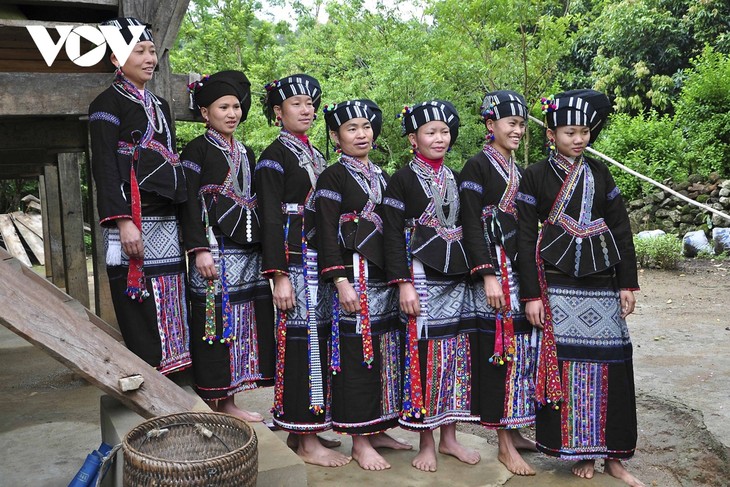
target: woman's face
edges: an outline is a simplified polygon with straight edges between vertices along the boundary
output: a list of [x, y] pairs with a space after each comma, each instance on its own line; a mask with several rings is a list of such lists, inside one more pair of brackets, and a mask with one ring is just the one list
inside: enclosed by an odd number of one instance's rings
[[283, 101], [281, 105], [274, 106], [274, 111], [276, 116], [281, 118], [282, 127], [292, 133], [302, 135], [306, 133], [312, 125], [314, 118], [315, 110], [313, 102], [310, 96], [306, 95], [297, 95], [288, 98]]
[[567, 157], [575, 158], [581, 155], [590, 142], [590, 128], [587, 126], [562, 126], [555, 129], [547, 129], [547, 135], [549, 139], [553, 140], [559, 153]]
[[408, 134], [410, 142], [416, 146], [416, 149], [420, 154], [429, 159], [440, 159], [444, 157], [450, 145], [451, 139], [451, 133], [447, 124], [442, 121], [431, 121], [419, 127], [415, 133]]
[[518, 148], [521, 140], [525, 133], [526, 124], [524, 118], [517, 116], [511, 116], [493, 120], [487, 120], [486, 125], [488, 130], [491, 129], [495, 139], [491, 143], [493, 147], [506, 157], [509, 157], [510, 153]]
[[354, 118], [341, 125], [337, 132], [333, 131], [330, 132], [333, 141], [338, 144], [343, 153], [352, 157], [367, 161], [369, 152], [371, 151], [374, 136], [371, 124], [369, 120], [365, 118]]
[[226, 95], [217, 99], [207, 107], [201, 107], [201, 114], [213, 129], [230, 139], [240, 122], [242, 115], [242, 110], [241, 105], [237, 97], [233, 95]]
[[[141, 41], [136, 44], [124, 65], [121, 68], [126, 78], [130, 80], [138, 89], [144, 89], [146, 83], [152, 79], [158, 60], [155, 46], [153, 42], [149, 41]], [[120, 64], [113, 53], [111, 59], [115, 67]]]

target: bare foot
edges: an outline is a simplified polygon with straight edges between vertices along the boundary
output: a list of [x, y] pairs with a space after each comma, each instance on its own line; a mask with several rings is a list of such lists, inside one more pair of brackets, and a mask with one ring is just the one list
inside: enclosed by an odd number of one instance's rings
[[441, 426], [441, 433], [439, 445], [439, 453], [450, 455], [467, 464], [473, 465], [479, 462], [481, 458], [479, 452], [473, 449], [467, 448], [460, 444], [456, 439], [455, 433], [456, 429], [455, 424], [451, 424], [447, 425]]
[[388, 448], [398, 450], [410, 450], [414, 447], [412, 445], [404, 441], [390, 436], [384, 432], [379, 433], [369, 437], [370, 443], [373, 448]]
[[514, 440], [513, 430], [498, 430], [498, 460], [511, 472], [517, 475], [528, 476], [536, 474], [535, 470], [528, 464], [524, 460], [515, 447]]
[[264, 418], [260, 413], [243, 410], [237, 407], [234, 401], [234, 397], [232, 395], [231, 397], [217, 401], [217, 411], [220, 412], [229, 414], [249, 422], [262, 422]]
[[[341, 446], [341, 441], [336, 439], [329, 439], [318, 436], [317, 437], [324, 448], [335, 448]], [[299, 445], [299, 435], [293, 434], [290, 433], [287, 438], [286, 443], [289, 448], [296, 451]]]
[[413, 460], [412, 462], [412, 466], [424, 472], [437, 472], [437, 463], [435, 445], [435, 441], [433, 436], [433, 432], [429, 430], [430, 431], [421, 432], [420, 437], [419, 452]]
[[510, 432], [513, 445], [518, 450], [524, 450], [538, 452], [535, 441], [524, 437], [522, 435], [518, 429], [507, 430]]
[[352, 458], [356, 460], [360, 467], [366, 470], [378, 471], [391, 468], [391, 465], [376, 451], [371, 443], [370, 439], [366, 436], [353, 435], [352, 438], [353, 443], [352, 450]]
[[306, 463], [327, 467], [338, 467], [343, 466], [350, 462], [351, 458], [333, 450], [327, 448], [323, 446], [315, 434], [300, 435], [298, 448], [296, 452], [302, 459]]
[[589, 479], [593, 478], [594, 474], [595, 464], [595, 460], [582, 460], [577, 462], [573, 465], [572, 470], [573, 474], [579, 477]]
[[612, 460], [606, 459], [604, 465], [604, 472], [618, 479], [623, 481], [628, 485], [632, 487], [646, 487], [645, 484], [628, 472], [620, 460]]

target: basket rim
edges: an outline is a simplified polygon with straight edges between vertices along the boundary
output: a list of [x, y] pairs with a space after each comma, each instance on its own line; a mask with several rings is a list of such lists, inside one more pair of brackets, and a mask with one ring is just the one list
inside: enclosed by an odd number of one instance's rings
[[[158, 416], [147, 419], [127, 432], [122, 440], [122, 449], [124, 454], [133, 454], [146, 460], [157, 462], [162, 462], [173, 465], [190, 466], [214, 461], [235, 454], [239, 454], [246, 449], [251, 447], [252, 444], [257, 447], [258, 439], [254, 429], [249, 423], [237, 417], [230, 414], [210, 411], [196, 412], [188, 411]], [[150, 422], [176, 418], [180, 419], [185, 418], [192, 423], [191, 415], [203, 415], [215, 417], [216, 416], [230, 418], [242, 425], [250, 432], [249, 440], [243, 445], [221, 455], [213, 456], [208, 458], [196, 460], [174, 460], [158, 457], [141, 452], [130, 445], [128, 438], [134, 432], [141, 429]]]

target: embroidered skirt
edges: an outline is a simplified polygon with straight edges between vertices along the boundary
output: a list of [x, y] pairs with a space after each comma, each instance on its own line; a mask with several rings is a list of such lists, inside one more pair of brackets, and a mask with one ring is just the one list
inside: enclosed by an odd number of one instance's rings
[[401, 376], [402, 336], [398, 311], [397, 292], [383, 280], [370, 279], [367, 284], [367, 292], [373, 360], [369, 365], [364, 362], [364, 340], [362, 324], [358, 325], [358, 313], [346, 313], [335, 300], [335, 286], [331, 283], [324, 284], [319, 288], [323, 298], [324, 319], [331, 323], [333, 315], [338, 318], [332, 325], [331, 365], [338, 364], [339, 369], [334, 372], [331, 379], [332, 409], [332, 425], [336, 432], [359, 435], [377, 433], [397, 425], [401, 406], [402, 383]]
[[[211, 344], [202, 339], [206, 334], [206, 292], [207, 280], [203, 279], [195, 267], [195, 256], [191, 253], [189, 261], [189, 285], [191, 301], [191, 348], [196, 391], [204, 400], [223, 399], [240, 391], [256, 388], [259, 381], [274, 379], [274, 312], [271, 290], [268, 280], [261, 276], [261, 254], [259, 248], [239, 245], [229, 239], [225, 239], [221, 256], [225, 264], [229, 308], [226, 323], [230, 326], [233, 339], [229, 345], [216, 340]], [[222, 336], [224, 323], [222, 308], [222, 289], [218, 286], [214, 305], [216, 336]], [[217, 235], [219, 243], [222, 238]]]
[[[472, 361], [469, 329], [475, 328], [472, 288], [465, 277], [446, 276], [430, 271], [422, 284], [416, 277], [416, 288], [419, 293], [422, 315], [415, 327], [406, 324], [406, 355], [404, 359], [404, 391], [403, 400], [404, 410], [399, 420], [402, 427], [419, 431], [430, 430], [459, 421], [479, 421], [478, 417], [472, 414], [471, 375]], [[418, 364], [409, 365], [417, 348]]]
[[331, 429], [329, 386], [329, 326], [322, 316], [323, 303], [319, 302], [316, 287], [312, 287], [312, 275], [316, 281], [316, 266], [307, 269], [310, 285], [308, 289], [304, 266], [289, 265], [289, 278], [296, 296], [296, 307], [286, 313], [284, 343], [281, 336], [281, 316], [277, 325], [277, 341], [278, 353], [284, 352], [284, 360], [277, 359], [277, 370], [275, 375], [274, 422], [278, 427], [291, 433], [313, 433]]
[[632, 358], [632, 346], [625, 320], [620, 317], [619, 293], [613, 277], [606, 275], [575, 279], [564, 275], [547, 272], [549, 299], [553, 314], [559, 366], [564, 399], [558, 410], [545, 406], [536, 412], [536, 438], [538, 450], [549, 455], [572, 460], [605, 458], [614, 459], [630, 458], [634, 454], [637, 437], [636, 405]]
[[[480, 416], [481, 423], [490, 428], [501, 429], [518, 428], [534, 424], [535, 418], [535, 369], [537, 357], [537, 348], [531, 339], [533, 328], [526, 319], [522, 304], [519, 299], [519, 287], [517, 274], [512, 272], [511, 262], [506, 257], [506, 268], [508, 277], [514, 334], [515, 351], [511, 360], [504, 360], [500, 366], [496, 357], [490, 362], [495, 354], [495, 339], [497, 332], [497, 316], [494, 309], [488, 305], [482, 278], [474, 282], [475, 309], [477, 314], [478, 332], [472, 335], [472, 360], [473, 386], [472, 393], [474, 414]], [[507, 338], [504, 328], [500, 323], [500, 338], [503, 342]], [[499, 270], [496, 276], [500, 285], [504, 281]]]
[[[175, 207], [171, 205], [156, 205], [143, 207], [142, 234], [144, 245], [144, 270], [147, 289], [151, 296], [142, 302], [134, 301], [126, 295], [129, 260], [121, 250], [119, 242], [119, 231], [114, 227], [103, 228], [105, 249], [107, 256], [107, 272], [109, 279], [112, 300], [120, 329], [126, 345], [131, 351], [164, 374], [175, 372], [191, 365], [185, 281], [185, 263], [180, 244], [178, 224]], [[116, 264], [118, 259], [121, 265], [109, 265], [110, 254], [118, 254], [111, 260]]]

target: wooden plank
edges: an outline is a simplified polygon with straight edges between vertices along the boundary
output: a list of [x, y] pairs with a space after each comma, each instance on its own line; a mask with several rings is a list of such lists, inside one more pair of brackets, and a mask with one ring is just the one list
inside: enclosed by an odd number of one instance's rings
[[[40, 265], [45, 265], [44, 250], [43, 241], [30, 227], [23, 223], [23, 219], [29, 222], [30, 218], [22, 218], [26, 216], [23, 212], [15, 212], [10, 214], [12, 220], [17, 230], [23, 238], [30, 248]], [[43, 226], [38, 220], [38, 226]], [[39, 220], [41, 215], [37, 215]]]
[[[42, 73], [0, 72], [0, 116], [23, 116], [34, 115], [34, 121], [43, 116], [74, 116], [87, 117], [89, 105], [98, 94], [111, 84], [114, 73]], [[188, 75], [175, 74], [170, 76], [171, 95], [166, 98], [170, 104], [176, 120], [193, 121], [193, 115], [188, 106], [188, 96], [187, 91]], [[56, 137], [52, 134], [37, 131], [31, 132], [41, 137]], [[58, 86], [73, 86], [74, 90], [59, 90]], [[6, 147], [1, 142], [0, 147]], [[4, 137], [1, 130], [0, 137]], [[153, 85], [149, 87], [154, 91]]]
[[13, 212], [11, 215], [16, 222], [16, 226], [19, 223], [23, 225], [35, 234], [38, 238], [42, 240], [43, 236], [43, 229], [42, 218], [41, 214], [35, 213], [25, 213], [21, 211]]
[[[207, 406], [199, 399], [190, 395], [135, 355], [94, 324], [84, 318], [55, 296], [35, 284], [34, 280], [14, 269], [13, 260], [0, 260], [0, 275], [13, 275], [14, 279], [0, 279], [0, 323], [43, 350], [104, 392], [118, 399], [129, 408], [147, 418], [189, 410], [206, 410]], [[142, 375], [144, 383], [140, 389], [122, 393], [118, 380], [136, 374]]]
[[52, 276], [51, 267], [51, 261], [53, 257], [51, 251], [48, 220], [49, 218], [49, 211], [47, 203], [45, 180], [45, 176], [41, 174], [39, 177], [38, 182], [39, 193], [41, 202], [41, 212], [43, 229], [42, 234], [44, 245], [44, 252], [46, 264], [45, 267], [45, 274], [46, 278], [50, 278]]
[[63, 225], [63, 242], [65, 261], [66, 292], [81, 302], [84, 306], [89, 307], [88, 273], [87, 269], [84, 239], [82, 201], [81, 197], [80, 180], [79, 154], [58, 154], [59, 184], [61, 200], [61, 217]]
[[89, 141], [87, 159], [88, 163], [87, 170], [88, 205], [87, 214], [91, 215], [90, 221], [92, 244], [92, 266], [94, 282], [94, 309], [97, 315], [113, 326], [119, 327], [112, 301], [108, 275], [106, 271], [106, 254], [103, 241], [103, 236], [97, 205], [97, 188], [92, 174], [91, 161], [91, 145]]
[[50, 247], [51, 263], [51, 278], [54, 285], [61, 287], [65, 287], [65, 270], [63, 244], [63, 236], [61, 214], [60, 210], [61, 206], [57, 166], [49, 165], [44, 167], [45, 192], [47, 199], [49, 233], [48, 238]]
[[2, 236], [4, 245], [9, 253], [20, 260], [24, 264], [29, 267], [32, 265], [20, 239], [16, 232], [15, 227], [10, 216], [6, 214], [0, 214], [0, 233]]

